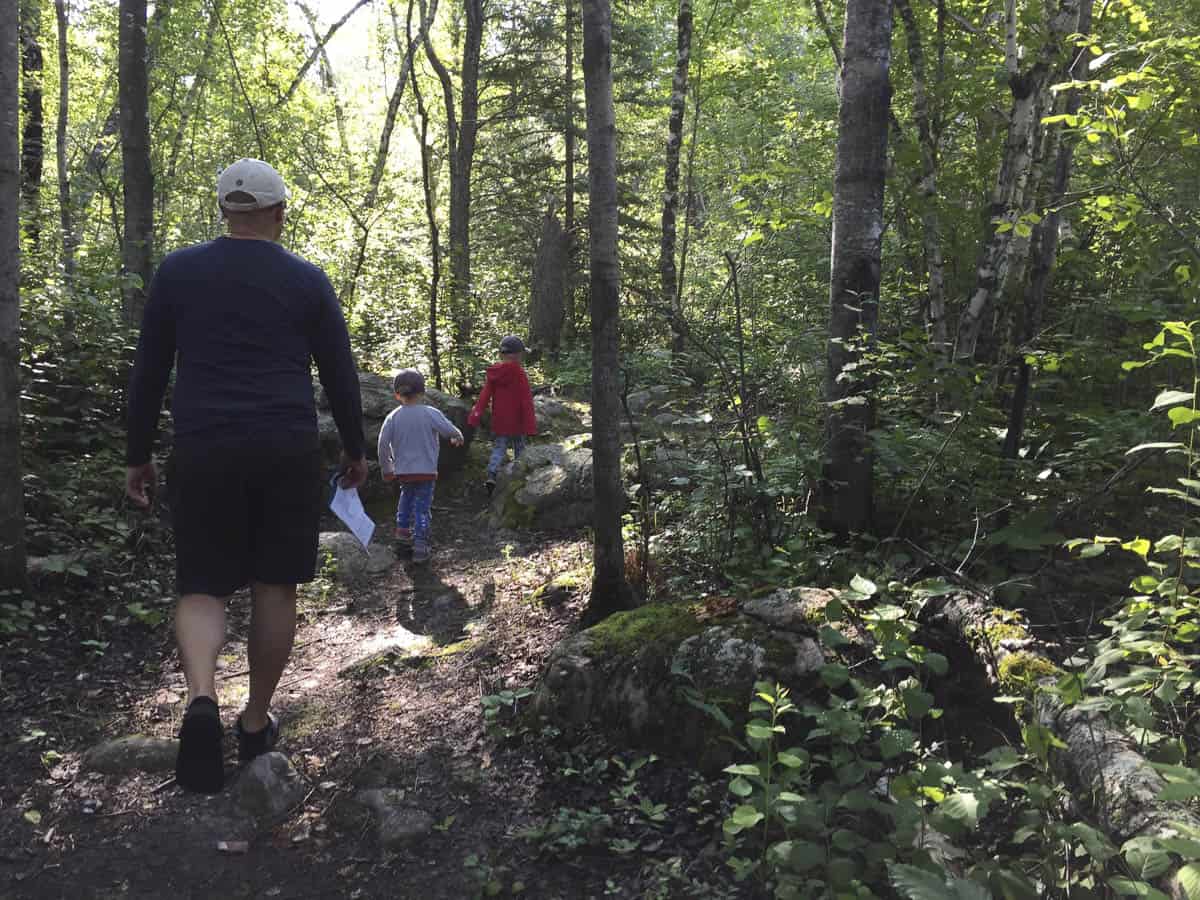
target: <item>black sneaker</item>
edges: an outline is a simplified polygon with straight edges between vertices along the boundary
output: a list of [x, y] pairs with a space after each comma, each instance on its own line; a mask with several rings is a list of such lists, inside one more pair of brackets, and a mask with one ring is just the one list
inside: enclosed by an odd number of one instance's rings
[[240, 762], [245, 763], [274, 749], [279, 737], [279, 726], [278, 721], [274, 715], [268, 713], [268, 723], [263, 729], [253, 732], [244, 731], [240, 714], [235, 723], [234, 730], [238, 740], [238, 754]]
[[485, 481], [485, 489], [489, 497], [492, 497], [496, 484], [495, 479], [490, 477]]
[[176, 765], [176, 783], [186, 790], [199, 793], [214, 794], [222, 791], [224, 778], [222, 744], [223, 731], [216, 701], [204, 695], [192, 701], [185, 712], [179, 735], [180, 742]]

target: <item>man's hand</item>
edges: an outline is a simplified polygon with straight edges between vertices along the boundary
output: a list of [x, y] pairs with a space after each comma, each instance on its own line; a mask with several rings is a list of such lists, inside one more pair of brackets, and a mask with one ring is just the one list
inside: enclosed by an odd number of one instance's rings
[[125, 488], [126, 495], [138, 508], [149, 509], [151, 500], [157, 488], [158, 476], [156, 465], [152, 461], [141, 465], [127, 467]]
[[450, 445], [454, 447], [461, 447], [464, 442], [462, 437], [451, 437], [449, 440]]
[[351, 460], [343, 453], [341, 462], [343, 473], [340, 483], [341, 488], [348, 490], [353, 488], [357, 488], [367, 481], [368, 473], [368, 465], [365, 456], [358, 460]]

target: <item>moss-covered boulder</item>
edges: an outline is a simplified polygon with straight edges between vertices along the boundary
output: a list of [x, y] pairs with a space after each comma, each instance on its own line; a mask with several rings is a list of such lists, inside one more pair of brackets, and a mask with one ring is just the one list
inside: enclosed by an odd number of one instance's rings
[[811, 634], [778, 628], [740, 611], [713, 619], [703, 605], [660, 603], [617, 614], [561, 643], [554, 651], [534, 697], [533, 710], [570, 735], [588, 728], [600, 730], [612, 739], [688, 760], [710, 771], [729, 763], [733, 745], [719, 739], [726, 731], [705, 705], [718, 707], [733, 720], [737, 737], [755, 681], [773, 679], [800, 689], [811, 684], [826, 658]]
[[558, 443], [533, 445], [526, 450], [519, 460], [501, 470], [492, 500], [491, 517], [496, 527], [546, 529], [578, 528], [591, 522], [592, 516], [592, 454], [586, 435], [579, 435]]

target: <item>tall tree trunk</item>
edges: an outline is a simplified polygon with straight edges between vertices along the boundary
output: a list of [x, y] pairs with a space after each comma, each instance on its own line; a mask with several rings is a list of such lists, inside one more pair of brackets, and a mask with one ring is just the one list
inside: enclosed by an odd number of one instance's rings
[[445, 389], [439, 350], [438, 303], [441, 270], [441, 255], [440, 232], [436, 214], [436, 200], [433, 180], [434, 170], [431, 147], [429, 143], [429, 129], [430, 119], [420, 89], [415, 66], [409, 70], [420, 123], [418, 137], [420, 148], [422, 171], [422, 184], [426, 217], [430, 236], [431, 270], [429, 289], [429, 312], [428, 325], [431, 373], [437, 390]]
[[[1019, 359], [1017, 377], [1009, 412], [1008, 426], [1002, 453], [1005, 458], [1017, 459], [1022, 438], [1031, 385], [1031, 366], [1025, 361], [1027, 345], [1036, 338], [1043, 319], [1047, 293], [1057, 256], [1061, 209], [1069, 185], [1075, 145], [1074, 135], [1065, 134], [1062, 122], [1049, 125], [1053, 129], [1057, 146], [1053, 182], [1045, 202], [1046, 210], [1043, 218], [1033, 229], [1032, 247], [1033, 265], [1016, 340], [1016, 353]], [[1065, 81], [1082, 81], [1087, 71], [1088, 53], [1079, 48], [1065, 75]], [[1085, 35], [1090, 32], [1094, 0], [1081, 0], [1077, 31]], [[1072, 89], [1067, 94], [1062, 111], [1067, 115], [1077, 114], [1081, 104], [1081, 93]]]
[[41, 44], [42, 18], [42, 0], [21, 0], [19, 8], [21, 53], [22, 101], [24, 116], [21, 144], [21, 192], [24, 215], [24, 229], [32, 249], [36, 250], [40, 235], [40, 191], [42, 182], [44, 153], [43, 72], [43, 54]]
[[471, 176], [478, 131], [478, 81], [484, 17], [481, 0], [462, 0], [466, 24], [460, 75], [461, 94], [459, 111], [455, 108], [453, 83], [450, 74], [435, 52], [427, 37], [424, 43], [426, 54], [442, 85], [446, 113], [450, 178], [449, 224], [450, 308], [454, 357], [460, 368], [459, 380], [465, 379], [466, 355], [472, 332], [471, 305], [472, 286], [470, 244]]
[[594, 493], [594, 578], [585, 620], [595, 622], [616, 611], [631, 607], [633, 596], [625, 576], [621, 518], [625, 500], [621, 482], [620, 395], [620, 344], [617, 182], [616, 177], [616, 132], [612, 90], [611, 52], [612, 28], [610, 0], [582, 0], [583, 54], [589, 170], [590, 295], [592, 340], [592, 437]]
[[[108, 162], [115, 145], [113, 138], [118, 135], [121, 123], [119, 95], [120, 89], [118, 85], [118, 102], [112, 106], [80, 170], [74, 173], [79, 182], [73, 181], [70, 193], [73, 205], [74, 231], [71, 238], [72, 247], [77, 248], [82, 241], [83, 231], [87, 223], [87, 212], [96, 193], [104, 189]], [[170, 0], [160, 0], [156, 5], [148, 30], [143, 30], [143, 39], [148, 41], [145, 64], [148, 75], [153, 66], [164, 23], [170, 7]]]
[[826, 526], [840, 533], [864, 530], [870, 526], [873, 494], [873, 469], [869, 433], [874, 421], [874, 402], [869, 384], [849, 365], [861, 359], [860, 345], [873, 340], [877, 322], [887, 141], [891, 90], [889, 80], [892, 11], [890, 0], [849, 0], [846, 10], [843, 57], [844, 61], [835, 172], [830, 302], [830, 336], [828, 344], [826, 394], [830, 405], [827, 421], [828, 459], [824, 469], [822, 515]]
[[[412, 66], [416, 44], [411, 33], [411, 22], [415, 0], [409, 0], [406, 22], [407, 44], [401, 69], [391, 95], [386, 113], [362, 211], [354, 214], [361, 233], [354, 262], [341, 295], [342, 303], [349, 308], [353, 306], [358, 277], [365, 263], [373, 220], [369, 214], [376, 208], [389, 156], [391, 139], [403, 94]], [[436, 15], [438, 0], [433, 0], [427, 14], [425, 4], [422, 0], [419, 40], [426, 40], [429, 28]], [[398, 48], [402, 47], [394, 5], [389, 1], [389, 11], [392, 19], [394, 39]]]
[[72, 217], [70, 181], [67, 166], [67, 138], [69, 98], [68, 20], [64, 0], [55, 0], [58, 42], [59, 98], [55, 144], [59, 210], [64, 273], [68, 281], [72, 280], [75, 272], [75, 235]]
[[19, 589], [25, 584], [24, 508], [22, 476], [19, 353], [20, 304], [19, 299], [20, 249], [19, 221], [20, 191], [20, 151], [18, 141], [19, 111], [19, 28], [17, 4], [11, 1], [0, 3], [0, 447], [4, 448], [0, 456], [0, 590]]
[[676, 218], [679, 200], [679, 172], [682, 143], [693, 25], [691, 0], [679, 0], [677, 23], [677, 47], [676, 64], [672, 87], [666, 155], [664, 201], [661, 220], [662, 228], [659, 266], [662, 303], [669, 316], [672, 333], [672, 353], [677, 356], [684, 351], [686, 330], [683, 322], [682, 297], [678, 280], [675, 256], [676, 246]]
[[557, 215], [556, 201], [552, 198], [543, 217], [541, 233], [536, 253], [531, 285], [530, 319], [528, 340], [531, 347], [546, 351], [553, 357], [557, 357], [560, 345], [564, 314], [563, 303], [563, 287], [568, 239]]
[[146, 44], [147, 0], [121, 0], [119, 8], [119, 92], [124, 188], [123, 293], [125, 322], [132, 326], [140, 322], [152, 274], [153, 211], [153, 176], [150, 157], [150, 133]]
[[945, 307], [945, 283], [939, 219], [937, 205], [937, 139], [928, 96], [926, 67], [920, 32], [909, 0], [894, 0], [905, 29], [907, 48], [913, 79], [913, 103], [921, 156], [921, 175], [917, 186], [920, 197], [926, 272], [928, 276], [927, 299], [927, 317], [930, 345], [939, 354], [948, 354], [950, 350]]
[[997, 299], [1004, 294], [1013, 257], [1011, 244], [1018, 235], [1018, 222], [1024, 210], [1040, 132], [1038, 110], [1046, 108], [1052, 75], [1058, 70], [1056, 62], [1063, 51], [1066, 37], [1075, 32], [1079, 19], [1079, 0], [1059, 0], [1056, 8], [1049, 9], [1045, 40], [1035, 62], [1025, 71], [1020, 70], [1017, 40], [1017, 17], [1015, 0], [1008, 0], [1006, 7], [1006, 64], [1013, 101], [1001, 164], [988, 209], [989, 234], [982, 245], [977, 266], [975, 286], [959, 320], [955, 355], [961, 359], [973, 359], [986, 319]]
[[575, 54], [575, 0], [565, 0], [565, 76], [563, 108], [564, 164], [564, 187], [565, 195], [564, 222], [567, 244], [563, 305], [564, 311], [564, 339], [568, 345], [572, 345], [576, 337], [575, 280], [576, 225], [575, 220], [575, 161], [576, 147], [575, 118], [575, 78], [574, 74]]

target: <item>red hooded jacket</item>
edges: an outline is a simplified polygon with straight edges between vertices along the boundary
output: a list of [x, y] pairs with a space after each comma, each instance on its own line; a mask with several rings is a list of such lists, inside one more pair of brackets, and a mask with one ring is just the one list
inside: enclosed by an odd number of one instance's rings
[[491, 365], [487, 370], [485, 385], [467, 421], [470, 426], [477, 426], [489, 402], [492, 406], [491, 433], [502, 436], [535, 435], [537, 430], [532, 395], [527, 376], [522, 366], [516, 362], [502, 362]]

